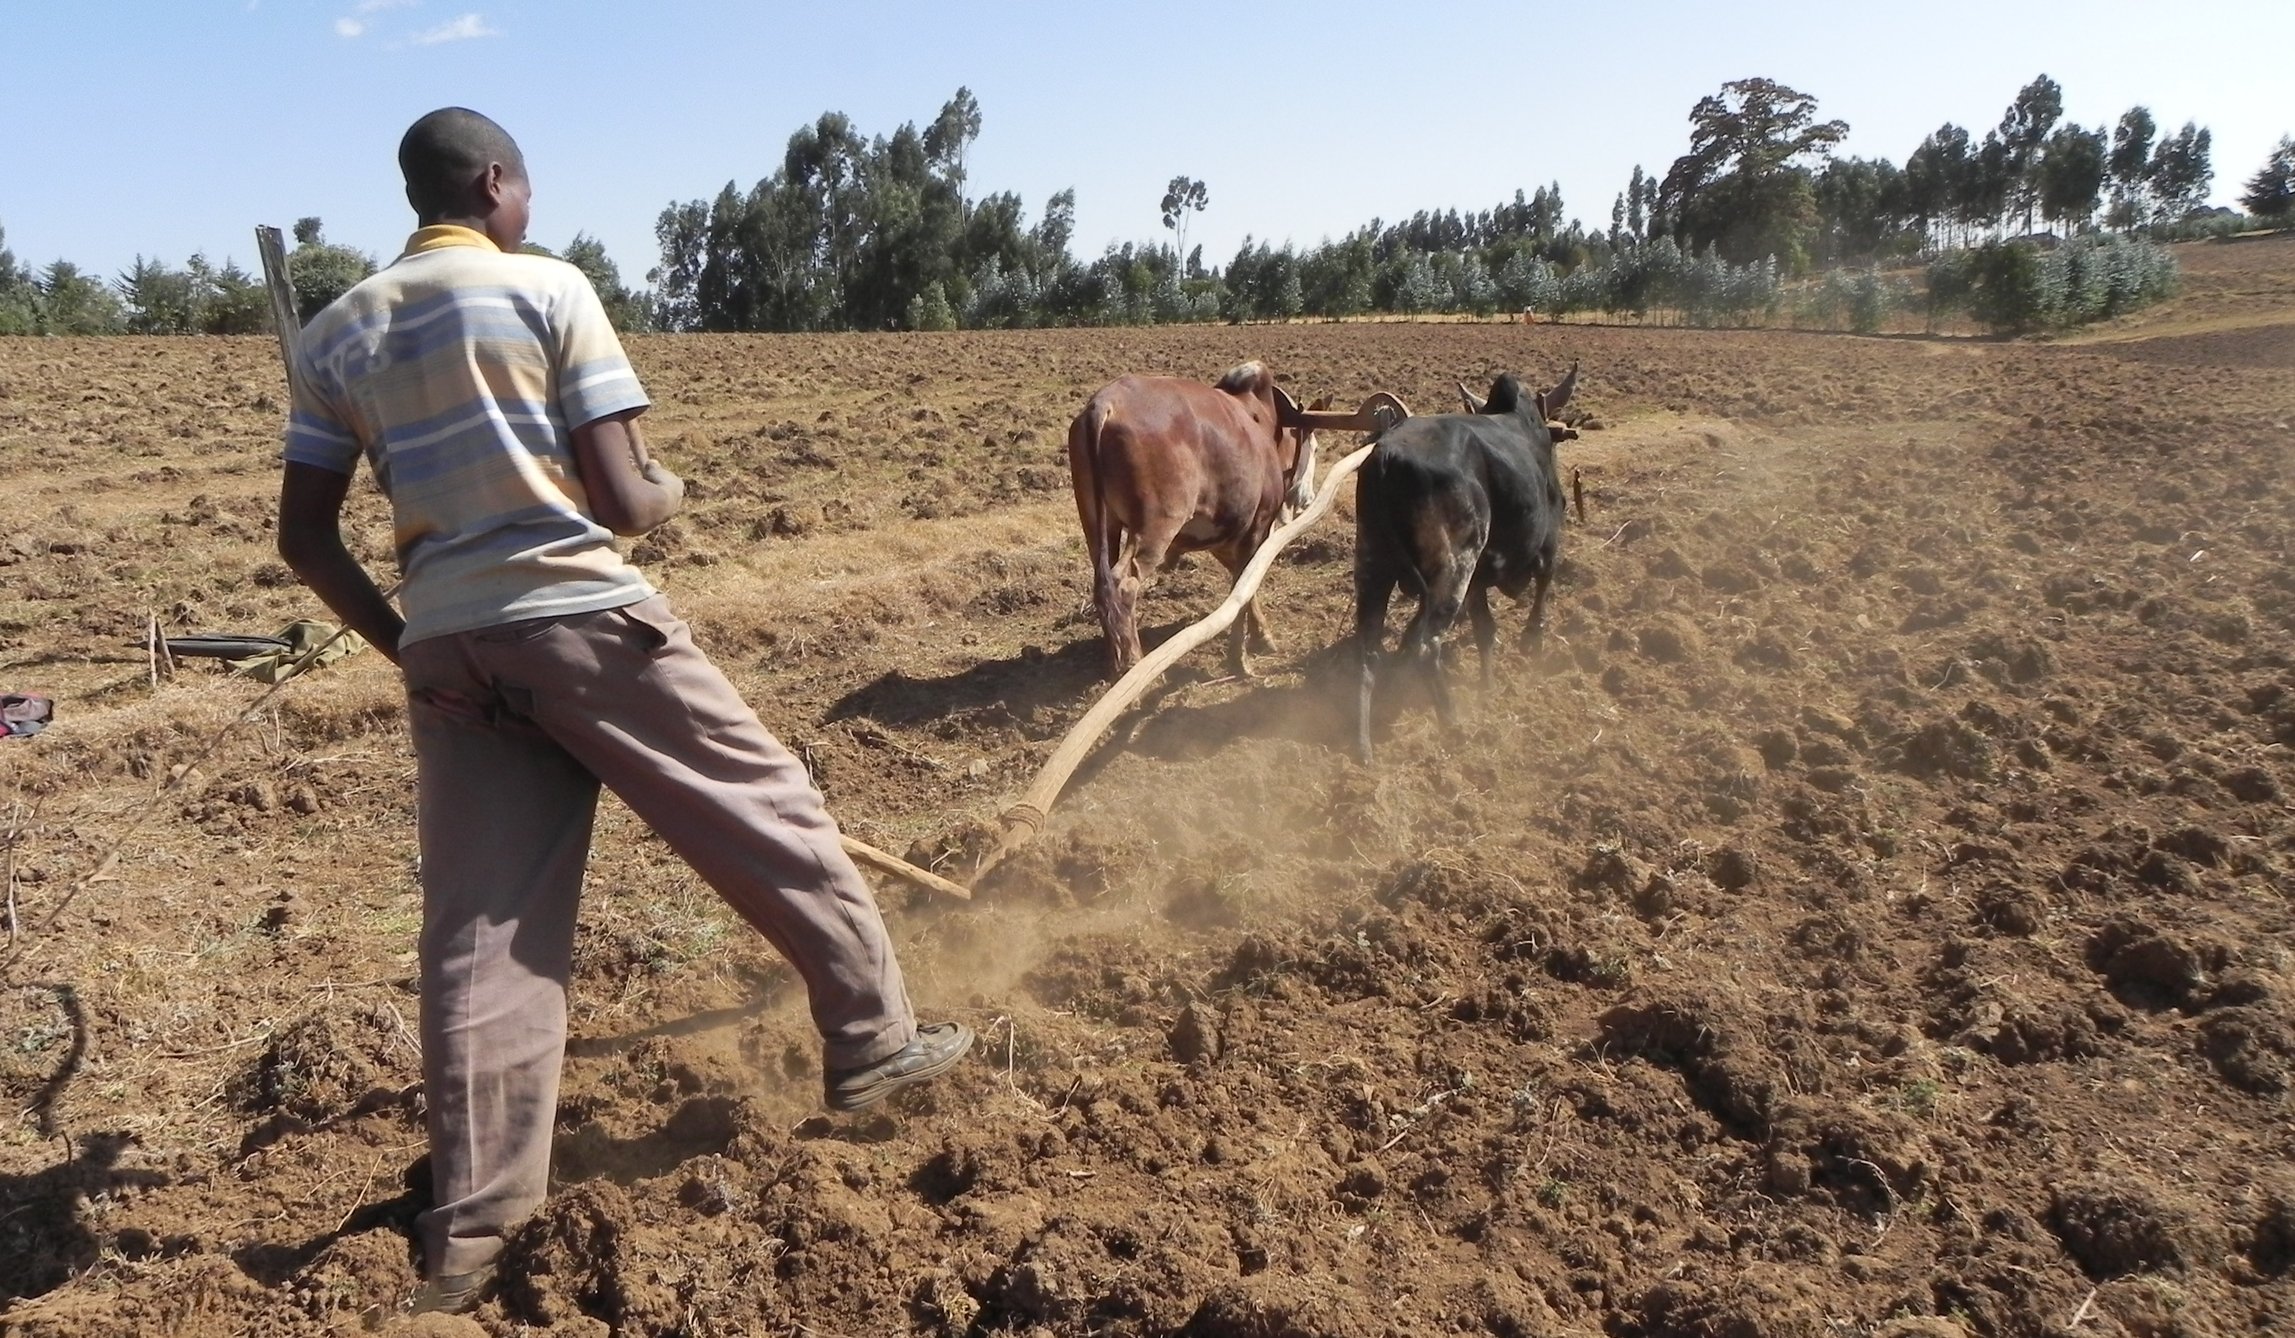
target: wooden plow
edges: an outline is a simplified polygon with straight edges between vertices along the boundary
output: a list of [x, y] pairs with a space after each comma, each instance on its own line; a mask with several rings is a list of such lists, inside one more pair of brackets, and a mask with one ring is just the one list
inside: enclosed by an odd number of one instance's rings
[[[1325, 475], [1310, 505], [1273, 531], [1235, 581], [1226, 599], [1211, 613], [1173, 635], [1146, 655], [1105, 693], [1063, 737], [1028, 788], [999, 815], [996, 841], [970, 873], [975, 883], [1034, 838], [1073, 774], [1107, 730], [1181, 657], [1227, 630], [1249, 602], [1282, 550], [1307, 531], [1334, 507], [1340, 486], [1363, 465], [1375, 444], [1375, 435], [1410, 416], [1408, 408], [1393, 394], [1377, 391], [1351, 413], [1285, 408], [1282, 422], [1289, 427], [1374, 434], [1374, 440], [1336, 462]], [[970, 898], [970, 890], [880, 851], [868, 850], [868, 856], [854, 855], [878, 869], [954, 895]]]

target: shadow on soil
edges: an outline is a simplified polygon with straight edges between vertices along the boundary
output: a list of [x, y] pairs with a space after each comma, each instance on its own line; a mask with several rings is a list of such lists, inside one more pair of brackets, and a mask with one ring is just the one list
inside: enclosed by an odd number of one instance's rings
[[739, 1132], [737, 1098], [712, 1094], [691, 1097], [682, 1102], [659, 1127], [631, 1136], [616, 1136], [594, 1121], [558, 1134], [553, 1150], [553, 1177], [560, 1185], [602, 1178], [624, 1186], [661, 1176], [692, 1158], [725, 1151]]
[[[981, 724], [986, 717], [1006, 717], [1022, 726], [1065, 726], [1109, 685], [1100, 677], [1104, 662], [1103, 640], [1097, 633], [1074, 639], [1052, 651], [1030, 645], [1014, 656], [982, 660], [961, 672], [941, 677], [914, 677], [897, 668], [836, 700], [826, 713], [828, 722], [865, 718], [886, 726], [913, 727], [953, 718]], [[1143, 649], [1150, 651], [1190, 624], [1186, 619], [1140, 629]]]
[[328, 1247], [343, 1239], [384, 1228], [405, 1239], [410, 1265], [416, 1262], [419, 1252], [415, 1242], [415, 1219], [434, 1202], [428, 1156], [420, 1156], [401, 1175], [400, 1192], [387, 1198], [359, 1204], [334, 1228], [298, 1243], [276, 1242], [251, 1242], [232, 1251], [233, 1262], [251, 1279], [267, 1287], [282, 1287], [309, 1268]]
[[[169, 1183], [161, 1172], [120, 1168], [117, 1161], [135, 1138], [121, 1131], [91, 1134], [75, 1143], [67, 1139], [65, 1161], [29, 1175], [0, 1175], [0, 1303], [45, 1294], [96, 1262], [105, 1243], [85, 1224], [80, 1208], [86, 1201], [127, 1189], [154, 1188]], [[183, 1242], [165, 1241], [131, 1229], [108, 1243], [130, 1258], [151, 1258], [189, 1247]]]
[[1050, 653], [1032, 645], [1015, 656], [984, 660], [956, 674], [940, 677], [914, 677], [897, 668], [837, 700], [826, 714], [829, 722], [866, 718], [888, 726], [911, 727], [954, 718], [980, 719], [985, 716], [1009, 716], [1014, 722], [1029, 722], [1043, 712], [1064, 713], [1087, 700], [1098, 683], [1103, 654], [1098, 636], [1077, 639]]

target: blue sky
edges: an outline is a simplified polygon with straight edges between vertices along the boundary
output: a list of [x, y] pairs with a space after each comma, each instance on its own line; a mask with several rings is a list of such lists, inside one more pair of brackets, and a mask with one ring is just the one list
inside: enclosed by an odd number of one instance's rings
[[1899, 160], [1941, 122], [1988, 128], [2025, 81], [2044, 71], [2064, 85], [2067, 117], [2095, 125], [2142, 101], [2168, 129], [2192, 118], [2214, 131], [2217, 201], [2229, 201], [2295, 119], [2285, 56], [2295, 45], [2291, 0], [1873, 5], [1852, 0], [1721, 6], [1656, 0], [1580, 3], [1050, 4], [788, 4], [500, 0], [0, 0], [0, 29], [10, 53], [0, 92], [0, 228], [22, 261], [66, 258], [111, 275], [141, 252], [177, 263], [195, 250], [252, 264], [251, 225], [319, 214], [331, 238], [389, 257], [410, 227], [392, 157], [405, 124], [436, 105], [469, 104], [501, 120], [525, 146], [536, 183], [534, 240], [560, 247], [579, 230], [599, 236], [633, 283], [657, 260], [651, 224], [664, 205], [765, 176], [794, 128], [833, 108], [873, 135], [931, 117], [960, 83], [979, 98], [985, 127], [969, 158], [972, 191], [1018, 190], [1032, 219], [1053, 190], [1077, 189], [1077, 253], [1163, 233], [1155, 210], [1165, 182], [1179, 172], [1206, 180], [1211, 202], [1190, 233], [1221, 264], [1246, 234], [1305, 243], [1426, 207], [1480, 208], [1558, 179], [1572, 214], [1599, 225], [1636, 162], [1658, 172], [1686, 147], [1688, 107], [1728, 79], [1763, 74], [1810, 93], [1853, 128], [1845, 151]]

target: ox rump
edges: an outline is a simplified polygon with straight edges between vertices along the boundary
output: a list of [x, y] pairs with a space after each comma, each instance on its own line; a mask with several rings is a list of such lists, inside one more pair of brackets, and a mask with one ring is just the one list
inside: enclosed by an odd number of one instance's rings
[[1398, 649], [1424, 666], [1441, 722], [1454, 728], [1455, 712], [1445, 679], [1444, 646], [1462, 607], [1472, 619], [1485, 689], [1490, 684], [1496, 627], [1487, 592], [1494, 587], [1531, 606], [1521, 644], [1535, 648], [1542, 635], [1545, 603], [1558, 555], [1565, 506], [1554, 445], [1576, 433], [1549, 421], [1571, 397], [1579, 370], [1576, 364], [1552, 389], [1530, 393], [1513, 373], [1499, 376], [1480, 404], [1461, 387], [1469, 412], [1408, 418], [1383, 433], [1357, 478], [1356, 647], [1359, 675], [1357, 751], [1366, 762], [1372, 757], [1371, 705], [1389, 601], [1399, 585], [1419, 599]]
[[[1313, 497], [1316, 438], [1298, 406], [1264, 365], [1254, 360], [1235, 367], [1211, 384], [1170, 377], [1125, 376], [1095, 392], [1070, 426], [1067, 445], [1073, 488], [1091, 565], [1093, 602], [1105, 637], [1107, 675], [1117, 679], [1141, 658], [1136, 602], [1154, 573], [1166, 571], [1188, 552], [1210, 552], [1233, 577], [1238, 576], [1284, 514], [1304, 508]], [[1254, 598], [1229, 635], [1228, 666], [1238, 676], [1251, 673], [1247, 652], [1274, 648]]]

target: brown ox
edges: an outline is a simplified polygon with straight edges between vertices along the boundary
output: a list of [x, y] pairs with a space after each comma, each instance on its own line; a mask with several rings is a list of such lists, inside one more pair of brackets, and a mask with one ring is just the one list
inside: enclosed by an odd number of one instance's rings
[[[1212, 385], [1177, 378], [1126, 376], [1097, 391], [1071, 425], [1067, 445], [1073, 486], [1093, 570], [1093, 600], [1106, 638], [1108, 674], [1117, 678], [1141, 658], [1136, 603], [1151, 572], [1166, 571], [1188, 552], [1210, 551], [1233, 577], [1241, 572], [1285, 511], [1303, 508], [1313, 497], [1315, 433], [1288, 425], [1300, 410], [1263, 365], [1255, 361], [1236, 366]], [[1239, 676], [1251, 673], [1245, 648], [1265, 653], [1273, 647], [1253, 599], [1231, 633], [1227, 662]]]

